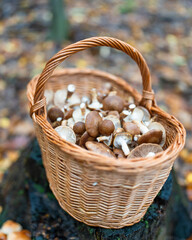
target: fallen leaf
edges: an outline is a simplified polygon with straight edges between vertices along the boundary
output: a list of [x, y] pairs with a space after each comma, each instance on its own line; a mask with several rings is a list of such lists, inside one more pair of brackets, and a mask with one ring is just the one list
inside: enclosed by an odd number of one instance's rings
[[10, 125], [10, 119], [6, 118], [1, 118], [0, 121], [0, 128], [8, 128]]

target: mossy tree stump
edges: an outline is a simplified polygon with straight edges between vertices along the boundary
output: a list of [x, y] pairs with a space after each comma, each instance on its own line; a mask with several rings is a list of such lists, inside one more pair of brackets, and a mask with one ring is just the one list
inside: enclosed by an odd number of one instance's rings
[[[138, 223], [132, 226], [116, 230], [99, 228], [100, 227], [90, 227], [73, 219], [70, 215], [63, 211], [49, 188], [42, 162], [40, 149], [36, 139], [21, 153], [19, 160], [10, 168], [3, 181], [0, 187], [0, 204], [3, 208], [3, 212], [0, 216], [0, 226], [6, 219], [12, 219], [22, 224], [23, 226], [31, 231], [33, 239], [39, 240], [43, 239], [56, 240], [122, 240], [130, 239], [133, 240], [144, 239], [148, 240], [153, 239], [166, 239], [165, 222], [169, 229], [169, 234], [174, 234], [174, 227], [165, 221], [165, 214], [167, 210], [168, 202], [170, 198], [172, 186], [172, 176], [169, 177], [164, 186], [150, 207], [142, 220]], [[184, 234], [187, 238], [192, 230], [189, 226], [185, 234], [180, 230], [180, 235]], [[174, 224], [177, 224], [177, 229], [180, 227], [174, 215]], [[171, 211], [168, 211], [169, 213], [166, 219], [171, 218]], [[174, 208], [174, 201], [172, 201], [171, 207]], [[178, 199], [177, 204], [183, 205]], [[184, 216], [185, 220], [190, 221], [186, 216]], [[177, 190], [174, 194], [178, 194]], [[183, 212], [182, 206], [181, 211]]]

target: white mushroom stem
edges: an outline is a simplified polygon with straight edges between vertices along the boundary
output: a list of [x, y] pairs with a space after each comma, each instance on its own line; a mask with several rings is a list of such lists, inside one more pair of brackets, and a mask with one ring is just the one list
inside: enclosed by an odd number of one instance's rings
[[72, 96], [76, 89], [75, 85], [71, 84], [69, 84], [67, 88], [67, 99], [66, 97], [67, 101], [69, 97], [70, 98]]
[[151, 157], [155, 156], [155, 153], [154, 152], [150, 152], [145, 156], [147, 157]]
[[141, 133], [144, 134], [148, 132], [149, 130], [144, 124], [139, 121], [133, 120], [132, 122], [136, 124], [140, 129]]
[[120, 138], [119, 142], [121, 145], [123, 153], [124, 151], [125, 156], [127, 156], [130, 152], [129, 148], [125, 140], [121, 139]]
[[97, 93], [95, 88], [94, 87], [91, 91], [92, 97], [92, 103], [87, 106], [91, 109], [98, 110], [100, 110], [103, 106], [104, 105], [100, 103], [97, 98]]
[[111, 136], [100, 136], [102, 137], [97, 137], [97, 141], [100, 142], [106, 141], [107, 140], [108, 141], [109, 140]]
[[80, 106], [81, 112], [83, 117], [84, 116], [85, 116], [86, 111], [86, 107], [85, 103], [81, 103]]
[[87, 104], [91, 103], [90, 102], [90, 99], [86, 96], [84, 96], [81, 98], [81, 102]]

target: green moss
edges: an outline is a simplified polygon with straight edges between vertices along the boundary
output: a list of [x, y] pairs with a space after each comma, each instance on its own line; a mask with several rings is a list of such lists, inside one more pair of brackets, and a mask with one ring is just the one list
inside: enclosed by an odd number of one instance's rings
[[134, 11], [136, 7], [136, 4], [134, 0], [124, 0], [124, 2], [121, 6], [120, 9], [120, 13], [124, 14], [129, 13]]
[[18, 195], [24, 195], [24, 190], [22, 189], [18, 191]]
[[47, 193], [48, 198], [51, 199], [55, 199], [55, 195], [54, 197], [53, 193], [49, 192], [50, 193]]
[[94, 229], [92, 228], [88, 228], [89, 233], [92, 235], [94, 233]]
[[34, 188], [40, 193], [45, 193], [45, 189], [43, 188], [44, 187], [38, 184], [34, 184]]
[[149, 227], [149, 223], [146, 219], [145, 221], [145, 225], [148, 230]]

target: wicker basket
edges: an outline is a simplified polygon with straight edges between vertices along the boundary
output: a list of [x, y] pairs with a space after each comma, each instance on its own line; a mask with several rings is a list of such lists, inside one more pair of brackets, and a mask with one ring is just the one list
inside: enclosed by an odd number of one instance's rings
[[[158, 193], [162, 187], [168, 176], [175, 160], [184, 145], [185, 139], [185, 130], [181, 123], [173, 116], [166, 113], [156, 106], [151, 85], [150, 73], [147, 65], [141, 54], [137, 50], [126, 43], [116, 39], [107, 37], [94, 37], [77, 42], [68, 46], [56, 54], [53, 58], [49, 60], [40, 76], [33, 78], [29, 84], [27, 93], [30, 104], [30, 111], [34, 124], [36, 133], [41, 149], [43, 161], [50, 186], [61, 207], [76, 219], [89, 225], [107, 228], [120, 228], [137, 223], [144, 215]], [[133, 159], [112, 159], [86, 150], [76, 145], [70, 143], [62, 139], [51, 126], [46, 118], [46, 103], [44, 95], [44, 89], [52, 89], [55, 91], [65, 87], [70, 83], [77, 85], [77, 91], [80, 96], [87, 94], [93, 88], [99, 88], [104, 82], [110, 82], [119, 95], [125, 98], [130, 95], [134, 97], [136, 103], [144, 106], [149, 109], [152, 115], [158, 114], [158, 121], [164, 125], [167, 135], [164, 151], [152, 157]], [[143, 94], [141, 95], [126, 82], [120, 78], [110, 74], [96, 70], [66, 69], [56, 72], [52, 75], [55, 68], [65, 59], [75, 53], [94, 46], [106, 46], [118, 49], [129, 55], [137, 63], [141, 73], [143, 84]]]

